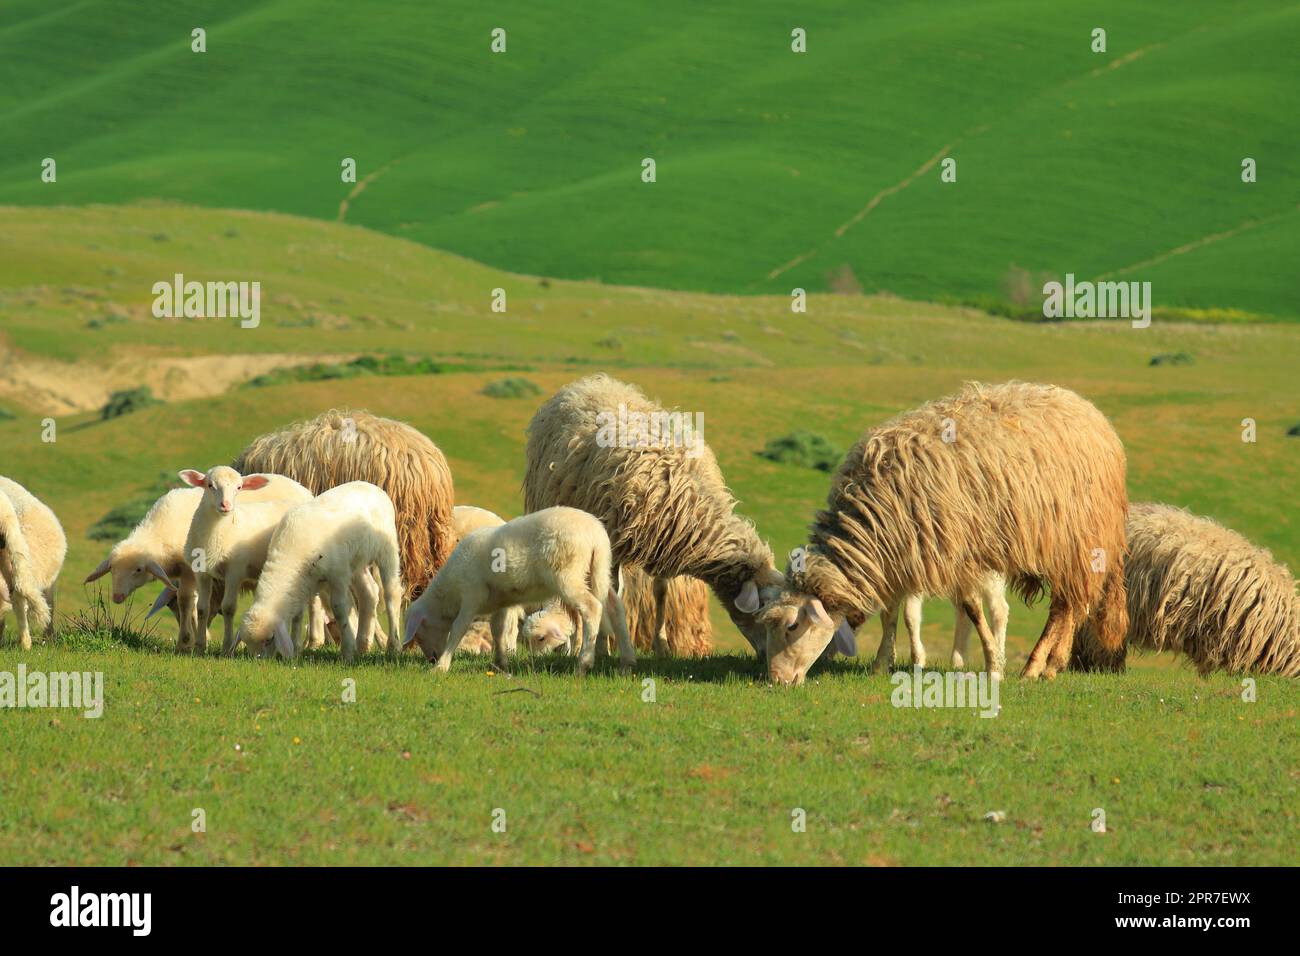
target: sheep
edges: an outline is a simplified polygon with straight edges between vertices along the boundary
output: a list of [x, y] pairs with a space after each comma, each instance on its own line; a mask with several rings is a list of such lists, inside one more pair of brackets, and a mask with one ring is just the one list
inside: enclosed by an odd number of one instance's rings
[[1069, 663], [1076, 624], [1092, 614], [1102, 647], [1120, 647], [1126, 627], [1124, 579], [1124, 522], [1127, 509], [1126, 462], [1122, 444], [1108, 420], [1091, 403], [1060, 387], [1013, 382], [999, 385], [967, 384], [958, 394], [934, 401], [868, 431], [846, 456], [833, 479], [826, 507], [816, 515], [808, 548], [792, 553], [787, 590], [759, 613], [767, 632], [769, 676], [776, 683], [799, 684], [833, 635], [851, 648], [852, 633], [868, 616], [912, 594], [955, 594], [980, 635], [989, 673], [1000, 678], [1004, 663], [977, 600], [981, 576], [993, 569], [1006, 576], [1027, 602], [1051, 587], [1048, 621], [1022, 673], [1026, 678], [1052, 677]]
[[[709, 654], [712, 648], [707, 587], [701, 582], [684, 576], [668, 579], [663, 634], [656, 634], [657, 598], [655, 589], [663, 579], [652, 578], [633, 565], [622, 568], [623, 584], [621, 596], [625, 607], [627, 626], [634, 648], [647, 651], [654, 650], [657, 636], [667, 645], [668, 653], [680, 656], [701, 656]], [[581, 625], [557, 602], [553, 601], [527, 617], [520, 629], [520, 637], [534, 653], [543, 653], [565, 647], [571, 650], [572, 639]], [[597, 650], [606, 650], [606, 643], [601, 643]]]
[[[186, 629], [180, 608], [190, 606], [197, 596], [197, 579], [186, 557], [185, 544], [194, 516], [204, 496], [204, 489], [185, 487], [170, 490], [158, 498], [128, 536], [114, 545], [107, 556], [85, 579], [86, 584], [112, 573], [112, 601], [120, 605], [137, 589], [155, 578], [170, 586], [172, 581], [179, 580], [180, 590], [163, 591], [148, 617], [164, 606], [173, 606], [180, 626], [177, 650], [188, 650], [194, 638]], [[245, 488], [240, 493], [240, 500], [246, 502], [278, 500], [285, 496], [294, 502], [302, 500], [303, 487], [290, 479], [269, 474], [269, 482], [259, 489]], [[214, 582], [214, 599], [219, 603], [220, 582]]]
[[[966, 601], [974, 604], [987, 603], [992, 621], [992, 629], [997, 641], [998, 659], [1005, 661], [1005, 644], [1009, 607], [1005, 596], [1006, 582], [1003, 576], [995, 572], [989, 572], [981, 578], [979, 591], [966, 597]], [[921, 628], [923, 597], [919, 593], [905, 596], [902, 602], [904, 623], [909, 633], [912, 665], [923, 669], [926, 665], [926, 653], [920, 634]], [[872, 666], [876, 672], [887, 669], [895, 663], [895, 637], [899, 606], [898, 601], [881, 611], [882, 639]], [[965, 655], [972, 623], [970, 618], [962, 611], [963, 601], [959, 596], [952, 601], [957, 610], [950, 663], [953, 668], [960, 669], [965, 667]]]
[[[524, 491], [527, 512], [558, 505], [577, 507], [598, 517], [609, 532], [615, 565], [636, 565], [660, 580], [686, 575], [698, 578], [714, 590], [734, 622], [761, 658], [764, 650], [763, 631], [752, 617], [762, 604], [778, 595], [785, 581], [775, 567], [772, 552], [750, 522], [735, 513], [735, 501], [702, 434], [687, 433], [681, 412], [669, 412], [649, 401], [640, 390], [599, 373], [567, 385], [540, 407], [528, 426], [527, 461]], [[663, 634], [667, 590], [661, 586], [656, 593], [656, 634]], [[661, 640], [655, 648], [662, 653], [668, 648]], [[666, 442], [663, 432], [676, 431]]]
[[[453, 510], [453, 524], [458, 541], [466, 535], [481, 527], [496, 527], [505, 523], [501, 517], [491, 511], [473, 506], [455, 506]], [[489, 619], [477, 618], [462, 641], [459, 649], [468, 653], [479, 654], [489, 653], [492, 649], [492, 640]], [[512, 651], [518, 635], [509, 633], [511, 625], [518, 630], [518, 619], [517, 615], [510, 618], [505, 639], [507, 652]]]
[[280, 475], [279, 480], [287, 486], [277, 500], [237, 502], [237, 497], [242, 491], [262, 489], [272, 481], [271, 476], [262, 474], [244, 475], [229, 466], [215, 466], [206, 473], [186, 468], [178, 473], [181, 480], [192, 487], [203, 489], [204, 497], [194, 514], [185, 542], [184, 554], [201, 567], [193, 568], [197, 581], [197, 606], [182, 606], [182, 619], [193, 625], [196, 653], [205, 654], [210, 596], [214, 579], [222, 580], [223, 592], [221, 606], [224, 628], [223, 652], [230, 655], [234, 646], [234, 616], [241, 587], [256, 581], [265, 562], [272, 532], [291, 507], [312, 498], [311, 491]]
[[[56, 584], [67, 552], [66, 537], [53, 511], [18, 483], [0, 475], [0, 574], [6, 591], [5, 604], [11, 603], [16, 616], [20, 646], [24, 651], [31, 648], [31, 628], [43, 629], [47, 638], [53, 635]], [[0, 624], [4, 610], [0, 609]]]
[[[1170, 505], [1140, 502], [1131, 506], [1127, 523], [1128, 554], [1125, 566], [1129, 646], [1184, 653], [1203, 676], [1215, 670], [1300, 677], [1300, 600], [1292, 574], [1267, 551], [1213, 520]], [[1116, 654], [1104, 652], [1089, 621], [1079, 632], [1074, 669], [1124, 669], [1123, 645]]]
[[[383, 597], [391, 634], [385, 646], [390, 660], [397, 656], [402, 629], [401, 610], [403, 591], [396, 512], [392, 501], [383, 489], [364, 480], [344, 483], [290, 509], [272, 535], [252, 606], [247, 610], [234, 643], [262, 649], [272, 639], [282, 656], [292, 659], [297, 652], [287, 626], [317, 594], [325, 596], [342, 628], [340, 645], [343, 661], [353, 663], [358, 649], [358, 634], [365, 636], [376, 619], [379, 596]], [[370, 577], [371, 566], [378, 568], [378, 587]], [[352, 614], [354, 593], [358, 604], [357, 625]]]
[[411, 426], [364, 411], [330, 410], [313, 419], [255, 438], [232, 465], [241, 472], [273, 472], [294, 478], [316, 494], [346, 482], [362, 479], [385, 490], [395, 507], [403, 574], [409, 597], [414, 597], [445, 561], [457, 541], [452, 518], [454, 491], [450, 469], [442, 452], [429, 439]]
[[578, 612], [583, 622], [583, 639], [577, 673], [585, 674], [593, 667], [597, 634], [603, 624], [617, 635], [623, 669], [631, 669], [635, 658], [620, 601], [611, 586], [612, 559], [609, 537], [598, 518], [574, 508], [552, 507], [517, 518], [500, 526], [482, 528], [463, 538], [444, 566], [408, 610], [404, 645], [418, 639], [423, 654], [443, 672], [449, 669], [452, 656], [475, 617], [486, 613], [491, 615], [496, 665], [505, 668], [504, 628], [509, 617], [523, 605], [556, 597]]

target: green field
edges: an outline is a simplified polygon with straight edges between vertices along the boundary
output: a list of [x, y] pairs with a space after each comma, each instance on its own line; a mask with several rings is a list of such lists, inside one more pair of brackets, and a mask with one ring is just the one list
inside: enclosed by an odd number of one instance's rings
[[[1165, 4], [1117, 2], [829, 2], [798, 10], [781, 3], [608, 5], [568, 12], [528, 3], [428, 5], [410, 0], [374, 8], [341, 0], [197, 0], [127, 16], [113, 3], [11, 0], [0, 24], [0, 204], [75, 205], [166, 198], [200, 205], [275, 211], [354, 223], [524, 273], [699, 291], [788, 294], [793, 286], [825, 291], [834, 277], [870, 292], [1034, 310], [1042, 275], [1151, 281], [1158, 308], [1299, 318], [1295, 263], [1300, 247], [1300, 127], [1293, 121], [1300, 5], [1267, 0]], [[933, 161], [956, 158], [957, 182], [943, 184]], [[507, 52], [490, 52], [490, 31], [507, 29]], [[358, 183], [340, 181], [344, 157], [358, 161]], [[189, 49], [194, 27], [207, 29], [207, 53]], [[790, 52], [794, 27], [807, 30], [807, 53]], [[1091, 30], [1107, 30], [1107, 52], [1091, 52]], [[39, 179], [47, 156], [59, 164], [56, 184]], [[1240, 181], [1245, 157], [1258, 163], [1257, 183]], [[646, 156], [658, 163], [655, 184], [639, 178]]]
[[[1249, 702], [1239, 675], [1200, 676], [1171, 657], [1131, 653], [1128, 673], [1003, 682], [995, 720], [966, 709], [893, 707], [891, 677], [868, 673], [879, 624], [863, 627], [860, 659], [817, 667], [801, 689], [774, 689], [715, 600], [715, 655], [690, 661], [641, 657], [631, 678], [606, 665], [578, 680], [569, 659], [516, 657], [508, 675], [469, 655], [439, 676], [416, 656], [344, 666], [331, 649], [294, 663], [175, 656], [171, 620], [140, 623], [155, 587], [105, 618], [103, 585], [80, 584], [109, 548], [86, 533], [112, 509], [146, 495], [177, 469], [229, 462], [254, 436], [343, 405], [411, 422], [447, 453], [459, 502], [519, 514], [526, 424], [543, 398], [577, 377], [604, 370], [678, 409], [698, 413], [732, 491], [779, 557], [800, 545], [830, 482], [825, 472], [760, 456], [769, 441], [803, 430], [843, 452], [866, 428], [971, 381], [1045, 381], [1078, 390], [1110, 417], [1128, 449], [1130, 498], [1170, 502], [1219, 519], [1300, 570], [1300, 191], [1300, 129], [1294, 119], [1300, 4], [1261, 0], [1169, 4], [1025, 0], [713, 5], [359, 4], [333, 0], [183, 0], [138, 14], [99, 0], [8, 0], [0, 27], [0, 470], [48, 502], [68, 533], [56, 636], [27, 652], [0, 646], [0, 672], [103, 672], [105, 713], [0, 706], [0, 859], [11, 864], [1294, 864], [1300, 833], [1296, 682], [1260, 676]], [[1155, 321], [1043, 321], [1041, 284], [1064, 275], [1151, 282]], [[190, 280], [260, 282], [260, 322], [154, 317], [152, 287], [179, 274]], [[1047, 613], [1012, 600], [1007, 672], [1018, 674]], [[954, 613], [946, 601], [927, 601], [924, 635], [931, 662], [947, 662]], [[159, 403], [103, 420], [110, 395], [145, 385]], [[528, 379], [538, 394], [497, 399], [484, 391], [506, 377]], [[357, 364], [419, 366], [422, 375], [359, 374]], [[809, 290], [807, 313], [791, 312], [792, 288]], [[506, 54], [488, 49], [495, 27], [508, 30]], [[190, 52], [193, 28], [207, 29], [207, 53]], [[807, 53], [790, 51], [793, 28], [807, 30]], [[345, 157], [357, 160], [358, 182], [339, 179]], [[957, 160], [957, 182], [940, 180], [942, 159]], [[1090, 51], [1095, 27], [1107, 30], [1107, 52]], [[1243, 158], [1257, 161], [1258, 181], [1242, 183]], [[657, 181], [641, 182], [643, 158], [656, 159]]]
[[[330, 653], [293, 668], [270, 662], [178, 659], [169, 653], [171, 623], [128, 645], [71, 633], [29, 654], [0, 649], [0, 669], [103, 670], [108, 704], [99, 721], [43, 710], [0, 710], [7, 744], [0, 753], [0, 855], [15, 863], [357, 862], [1286, 863], [1294, 856], [1297, 745], [1294, 683], [1264, 679], [1249, 705], [1235, 677], [1198, 678], [1183, 665], [1139, 655], [1125, 677], [1064, 676], [1048, 686], [1006, 682], [1001, 717], [890, 707], [890, 680], [842, 663], [794, 692], [768, 688], [723, 613], [714, 608], [720, 656], [701, 662], [642, 661], [635, 679], [604, 672], [578, 682], [566, 662], [518, 661], [511, 679], [468, 657], [439, 679], [416, 659], [343, 668]], [[227, 388], [210, 397], [175, 400], [102, 423], [93, 409], [57, 416], [57, 441], [41, 442], [43, 411], [29, 392], [0, 393], [3, 470], [54, 506], [70, 536], [60, 611], [79, 615], [92, 597], [79, 583], [106, 550], [84, 532], [110, 508], [150, 487], [159, 473], [229, 461], [253, 435], [345, 403], [413, 422], [448, 453], [461, 502], [519, 513], [524, 428], [539, 400], [485, 398], [482, 387], [508, 374], [531, 378], [547, 393], [591, 369], [606, 369], [676, 406], [705, 412], [706, 435], [742, 505], [780, 554], [797, 545], [828, 484], [824, 473], [759, 457], [767, 440], [803, 427], [845, 448], [863, 428], [973, 378], [1048, 380], [1079, 389], [1111, 416], [1128, 447], [1132, 497], [1176, 502], [1215, 516], [1300, 566], [1300, 530], [1291, 498], [1300, 483], [1295, 382], [1295, 326], [1156, 323], [1142, 331], [1122, 322], [1030, 324], [886, 297], [814, 295], [808, 315], [792, 317], [785, 297], [727, 297], [598, 286], [507, 275], [421, 246], [352, 227], [279, 216], [148, 204], [59, 210], [0, 209], [0, 298], [10, 359], [71, 401], [93, 395], [125, 358], [203, 362], [272, 355], [405, 353], [444, 363], [443, 374]], [[230, 321], [153, 319], [148, 286], [172, 272], [258, 278], [266, 288], [261, 327], [244, 331]], [[1044, 610], [1013, 604], [1008, 652], [1013, 673], [1036, 638]], [[946, 660], [952, 613], [944, 602], [928, 602], [925, 635], [933, 660]], [[490, 313], [488, 291], [507, 288], [509, 312]], [[1191, 365], [1149, 366], [1155, 354], [1189, 354]], [[357, 703], [341, 703], [341, 681], [356, 678]], [[1244, 417], [1257, 420], [1258, 442], [1240, 441]], [[1089, 829], [1095, 807], [1107, 812], [1107, 835]], [[207, 833], [190, 833], [194, 808], [206, 810]], [[790, 831], [794, 808], [807, 811], [807, 833]], [[656, 703], [641, 702], [643, 678], [656, 679]], [[506, 810], [506, 834], [491, 831], [494, 809]], [[864, 655], [874, 651], [876, 624], [866, 626]]]

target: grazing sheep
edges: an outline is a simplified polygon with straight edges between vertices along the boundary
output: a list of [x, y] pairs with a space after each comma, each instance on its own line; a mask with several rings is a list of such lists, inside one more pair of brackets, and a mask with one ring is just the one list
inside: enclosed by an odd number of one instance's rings
[[[1145, 503], [1131, 505], [1127, 525], [1128, 553], [1125, 566], [1128, 619], [1128, 645], [1140, 648], [1181, 652], [1191, 660], [1203, 676], [1216, 669], [1232, 673], [1261, 673], [1300, 677], [1300, 600], [1292, 574], [1267, 551], [1209, 518], [1200, 517], [1170, 505]], [[1076, 669], [1124, 669], [1123, 647], [1111, 654], [1100, 647], [1090, 623], [1079, 630]]]
[[834, 477], [826, 508], [816, 515], [808, 548], [792, 556], [789, 590], [760, 613], [767, 630], [769, 671], [772, 681], [798, 684], [835, 634], [848, 643], [866, 617], [913, 594], [955, 594], [980, 635], [991, 675], [1003, 670], [997, 643], [974, 596], [987, 570], [1002, 572], [1026, 601], [1052, 590], [1047, 624], [1024, 669], [1024, 677], [1052, 676], [1068, 665], [1076, 624], [1092, 614], [1103, 648], [1120, 647], [1126, 627], [1124, 583], [1125, 454], [1109, 421], [1089, 401], [1058, 387], [1020, 383], [988, 386], [972, 383], [955, 395], [934, 401], [869, 431], [849, 452]]
[[584, 675], [594, 664], [597, 634], [605, 623], [617, 635], [623, 667], [630, 668], [635, 660], [621, 604], [611, 585], [611, 551], [608, 535], [598, 518], [573, 508], [552, 507], [517, 518], [498, 527], [484, 527], [463, 538], [443, 568], [407, 612], [405, 645], [418, 638], [424, 655], [442, 671], [449, 669], [452, 656], [475, 617], [490, 613], [496, 664], [506, 667], [504, 633], [508, 619], [524, 605], [558, 598], [578, 612], [583, 622], [583, 640], [577, 672]]
[[[254, 491], [266, 487], [272, 480], [271, 476], [260, 474], [246, 476], [227, 466], [215, 466], [205, 473], [190, 468], [178, 472], [180, 479], [192, 487], [203, 489], [204, 497], [194, 514], [185, 542], [184, 554], [202, 568], [193, 569], [197, 580], [197, 607], [182, 606], [182, 619], [193, 625], [196, 653], [205, 653], [211, 593], [214, 579], [222, 581], [223, 593], [220, 607], [224, 625], [223, 652], [229, 654], [234, 650], [234, 616], [241, 587], [255, 583], [265, 563], [272, 532], [289, 510], [299, 503], [311, 500], [312, 493], [298, 484], [296, 493], [287, 487], [277, 500], [237, 501], [237, 496], [244, 490]], [[289, 485], [293, 480], [279, 475], [279, 481]]]
[[[402, 629], [401, 616], [402, 586], [395, 509], [386, 492], [369, 482], [346, 482], [290, 509], [273, 532], [251, 608], [246, 612], [231, 650], [242, 642], [260, 650], [272, 640], [283, 657], [294, 658], [296, 651], [288, 623], [301, 616], [315, 595], [325, 597], [342, 629], [340, 645], [343, 661], [352, 663], [358, 649], [358, 635], [368, 635], [375, 621], [381, 592], [389, 622], [390, 637], [385, 644], [390, 659], [397, 656]], [[378, 586], [371, 577], [371, 566], [378, 568]], [[358, 613], [352, 615], [354, 595]]]
[[[577, 507], [598, 517], [609, 532], [615, 565], [635, 565], [661, 580], [688, 574], [710, 586], [758, 654], [764, 653], [763, 633], [752, 614], [779, 593], [784, 579], [775, 568], [771, 550], [747, 520], [734, 513], [736, 503], [702, 434], [687, 434], [681, 413], [669, 412], [650, 402], [639, 390], [600, 373], [569, 384], [541, 406], [528, 426], [527, 465], [524, 487], [526, 509], [530, 512], [557, 505]], [[667, 588], [657, 589], [655, 634], [665, 633], [664, 619]], [[668, 648], [660, 641], [655, 648], [664, 653]]]
[[[670, 654], [677, 656], [704, 656], [712, 651], [712, 630], [708, 607], [708, 589], [702, 582], [686, 577], [668, 579], [662, 639]], [[643, 651], [654, 650], [656, 636], [657, 598], [654, 589], [663, 579], [652, 578], [633, 565], [622, 568], [623, 580], [622, 599], [625, 606], [627, 625], [634, 648]], [[520, 638], [525, 641], [533, 653], [544, 653], [564, 647], [569, 649], [581, 623], [556, 602], [549, 602], [544, 608], [529, 615], [520, 629]], [[606, 650], [608, 644], [604, 641], [597, 650]]]
[[[470, 533], [482, 527], [497, 527], [505, 523], [503, 519], [491, 511], [473, 506], [456, 506], [453, 510], [453, 523], [458, 541]], [[459, 650], [475, 654], [485, 654], [492, 652], [492, 642], [490, 622], [487, 618], [480, 617], [476, 619], [460, 644]], [[507, 652], [512, 651], [517, 640], [517, 634], [509, 633], [510, 629], [518, 630], [518, 617], [512, 615], [508, 625], [506, 638]]]
[[[991, 572], [982, 577], [979, 591], [966, 597], [966, 601], [974, 604], [987, 603], [992, 621], [992, 629], [997, 641], [999, 660], [1005, 661], [1005, 644], [1009, 607], [1005, 597], [1006, 581], [1002, 575]], [[921, 638], [921, 630], [923, 597], [918, 594], [907, 595], [902, 604], [904, 622], [909, 634], [913, 667], [925, 668], [927, 655]], [[899, 605], [895, 603], [881, 612], [882, 640], [872, 666], [877, 671], [888, 669], [895, 663], [895, 639]], [[961, 598], [953, 598], [957, 612], [950, 663], [953, 668], [960, 669], [965, 667], [965, 659], [972, 621], [962, 610], [963, 602]]]
[[[187, 631], [181, 609], [192, 606], [197, 597], [197, 579], [186, 558], [185, 543], [195, 514], [204, 496], [204, 489], [186, 486], [168, 491], [156, 501], [128, 536], [114, 545], [105, 559], [84, 579], [87, 584], [112, 573], [112, 601], [120, 605], [136, 590], [153, 579], [162, 580], [170, 589], [171, 582], [179, 580], [180, 590], [162, 594], [149, 615], [165, 606], [172, 607], [180, 626], [177, 650], [188, 650], [195, 636]], [[273, 501], [286, 496], [294, 502], [301, 501], [304, 489], [297, 482], [275, 475], [268, 475], [269, 481], [259, 489], [245, 488], [239, 493], [242, 502]], [[214, 582], [214, 600], [220, 603], [221, 582]]]
[[292, 477], [317, 494], [349, 481], [368, 481], [387, 492], [396, 510], [403, 574], [409, 598], [414, 596], [443, 564], [456, 542], [452, 514], [454, 495], [451, 473], [445, 457], [433, 442], [411, 426], [364, 411], [330, 410], [314, 419], [256, 438], [233, 463], [238, 471], [272, 472]]
[[[54, 512], [19, 484], [5, 477], [0, 477], [0, 576], [3, 580], [6, 593], [5, 604], [11, 603], [17, 620], [20, 647], [27, 651], [31, 646], [31, 628], [44, 629], [47, 638], [53, 634], [56, 583], [66, 555], [66, 537]], [[0, 625], [4, 611], [0, 610]]]

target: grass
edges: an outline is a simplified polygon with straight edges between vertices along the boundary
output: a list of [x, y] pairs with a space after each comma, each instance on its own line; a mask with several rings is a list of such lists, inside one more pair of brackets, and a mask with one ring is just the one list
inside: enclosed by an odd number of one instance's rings
[[[446, 676], [409, 657], [395, 666], [372, 660], [345, 669], [327, 652], [293, 666], [259, 661], [179, 658], [155, 643], [132, 648], [111, 642], [0, 653], [0, 670], [76, 668], [104, 673], [106, 709], [97, 721], [52, 710], [8, 710], [0, 773], [5, 819], [0, 851], [10, 864], [795, 864], [1287, 864], [1297, 835], [1295, 747], [1285, 742], [1296, 715], [1292, 684], [1264, 678], [1255, 704], [1243, 703], [1238, 682], [1221, 674], [1203, 682], [1187, 669], [1139, 670], [1122, 677], [1065, 676], [1052, 684], [1005, 683], [1000, 717], [983, 720], [968, 710], [894, 708], [890, 679], [839, 663], [799, 692], [774, 689], [756, 681], [752, 657], [720, 656], [698, 661], [642, 661], [634, 678], [603, 669], [580, 681], [568, 661], [520, 659], [512, 676], [501, 675], [481, 659], [460, 659]], [[1095, 808], [1106, 811], [1107, 834], [1090, 830]], [[791, 831], [795, 809], [806, 811], [806, 833]], [[206, 833], [191, 832], [194, 810], [206, 814]], [[495, 811], [505, 812], [506, 832], [491, 829]], [[346, 680], [355, 681], [355, 703], [343, 701]], [[654, 682], [654, 703], [642, 701], [646, 679]], [[982, 820], [994, 810], [1007, 814], [1000, 824]]]
[[[681, 1], [584, 10], [580, 28], [547, 8], [514, 0], [493, 5], [490, 17], [465, 5], [433, 19], [416, 0], [389, 4], [381, 18], [346, 0], [187, 0], [130, 23], [107, 0], [11, 0], [0, 39], [0, 107], [7, 147], [0, 159], [0, 202], [34, 207], [167, 200], [347, 221], [522, 273], [699, 291], [773, 294], [841, 288], [1023, 309], [1007, 293], [1008, 279], [1023, 275], [1151, 281], [1157, 305], [1224, 321], [1242, 315], [1299, 318], [1294, 275], [1300, 228], [1292, 185], [1300, 174], [1300, 130], [1293, 121], [1294, 52], [1300, 39], [1300, 8], [1263, 0], [1146, 5], [1090, 0], [870, 4], [836, 0], [797, 12], [770, 0], [745, 5], [743, 13]], [[159, 255], [179, 251], [177, 234], [161, 222], [145, 234]], [[489, 52], [489, 32], [498, 25], [509, 31], [506, 54]], [[792, 27], [807, 29], [808, 53], [791, 53]], [[191, 29], [207, 29], [207, 53], [190, 52]], [[217, 247], [239, 244], [236, 226], [212, 233]], [[957, 160], [957, 182], [941, 182], [940, 158]], [[1106, 53], [1089, 49], [1095, 26], [1107, 29]], [[641, 161], [657, 161], [657, 182], [641, 183]], [[1258, 162], [1257, 182], [1240, 181], [1245, 157]], [[57, 182], [42, 182], [41, 161], [57, 160]], [[343, 159], [357, 162], [357, 183], [341, 181]], [[93, 66], [93, 80], [66, 67], [70, 61]]]

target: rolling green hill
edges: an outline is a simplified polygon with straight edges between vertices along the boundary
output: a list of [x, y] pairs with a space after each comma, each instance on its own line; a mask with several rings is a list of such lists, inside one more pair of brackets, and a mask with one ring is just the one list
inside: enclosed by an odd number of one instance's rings
[[[1300, 246], [1300, 130], [1293, 120], [1300, 5], [1273, 1], [1160, 4], [1057, 2], [826, 3], [798, 11], [774, 2], [737, 4], [731, 12], [685, 2], [585, 6], [572, 16], [538, 4], [386, 4], [379, 8], [336, 0], [192, 0], [132, 14], [111, 3], [10, 0], [0, 27], [0, 202], [24, 205], [113, 203], [151, 197], [348, 221], [514, 271], [604, 282], [734, 293], [781, 293], [830, 285], [1033, 311], [1043, 275], [1150, 280], [1159, 307], [1300, 318], [1296, 259]], [[937, 159], [957, 159], [957, 182], [941, 184]], [[359, 184], [340, 182], [342, 158], [357, 159]], [[1258, 183], [1240, 182], [1242, 157], [1258, 161]], [[793, 27], [807, 29], [808, 53], [790, 52]], [[190, 52], [192, 28], [207, 29], [207, 53]], [[508, 30], [505, 54], [488, 50], [494, 27]], [[657, 183], [640, 182], [642, 158], [657, 160]], [[39, 181], [45, 157], [58, 161], [57, 183]], [[1094, 27], [1107, 29], [1107, 53], [1089, 49]]]

